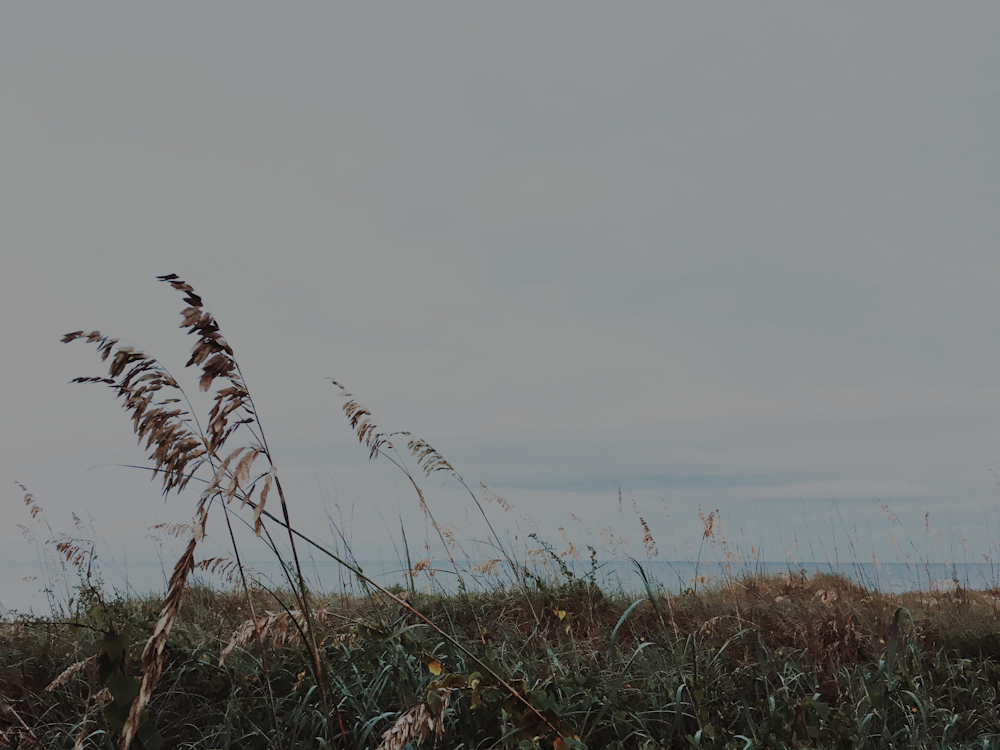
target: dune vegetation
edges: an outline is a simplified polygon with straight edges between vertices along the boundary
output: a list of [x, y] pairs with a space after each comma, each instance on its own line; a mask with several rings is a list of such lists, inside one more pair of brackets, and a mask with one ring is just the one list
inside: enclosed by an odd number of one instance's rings
[[[68, 333], [62, 341], [94, 344], [108, 375], [75, 379], [111, 388], [130, 418], [165, 494], [191, 499], [195, 520], [159, 529], [183, 544], [162, 596], [107, 591], [87, 540], [52, 532], [36, 499], [24, 490], [33, 533], [67, 592], [45, 618], [13, 614], [0, 622], [0, 748], [380, 748], [743, 748], [1000, 748], [1000, 589], [972, 590], [962, 585], [892, 595], [833, 573], [766, 575], [747, 565], [712, 583], [698, 581], [672, 595], [650, 575], [642, 560], [631, 560], [642, 584], [637, 592], [609, 585], [598, 574], [598, 552], [558, 548], [533, 533], [530, 547], [514, 546], [487, 509], [509, 506], [484, 486], [470, 486], [434, 447], [405, 433], [387, 433], [360, 401], [335, 381], [350, 426], [372, 459], [392, 461], [406, 479], [435, 536], [435, 548], [455, 583], [448, 590], [419, 585], [431, 561], [412, 560], [404, 537], [406, 584], [383, 585], [365, 573], [343, 544], [327, 544], [290, 522], [289, 502], [239, 365], [216, 320], [190, 285], [172, 274], [159, 279], [184, 295], [183, 328], [196, 339], [187, 367], [199, 369], [198, 386], [213, 397], [211, 412], [200, 418], [171, 372], [149, 354], [96, 331]], [[460, 484], [487, 531], [472, 550], [435, 519], [420, 482], [436, 474]], [[266, 545], [286, 574], [280, 586], [268, 585], [249, 573], [234, 528], [244, 525]], [[303, 570], [304, 551], [336, 561], [351, 578], [352, 588], [333, 592], [313, 591]], [[226, 558], [202, 555], [209, 514], [223, 519], [232, 549]], [[711, 513], [695, 545], [717, 543]], [[636, 517], [649, 553], [657, 543], [644, 519]], [[222, 574], [229, 584], [209, 587], [198, 574]]]

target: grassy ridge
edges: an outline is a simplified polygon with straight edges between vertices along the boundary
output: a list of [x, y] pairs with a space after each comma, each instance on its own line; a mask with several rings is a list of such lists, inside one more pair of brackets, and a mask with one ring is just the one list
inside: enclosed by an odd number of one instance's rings
[[[1000, 731], [996, 690], [1000, 676], [1000, 629], [997, 591], [890, 596], [866, 591], [837, 576], [745, 578], [718, 589], [676, 596], [650, 594], [637, 600], [606, 594], [585, 581], [555, 583], [536, 579], [530, 590], [447, 596], [397, 592], [476, 656], [522, 687], [531, 701], [588, 747], [991, 747]], [[401, 747], [420, 738], [420, 728], [392, 735], [394, 726], [415, 724], [423, 707], [427, 742], [442, 748], [528, 747], [539, 741], [518, 731], [517, 708], [468, 657], [395, 602], [380, 595], [315, 599], [312, 614], [333, 710], [324, 711], [295, 618], [295, 597], [282, 592], [221, 592], [199, 587], [189, 589], [168, 641], [160, 687], [149, 705], [166, 748]], [[84, 590], [73, 625], [54, 620], [4, 622], [0, 631], [0, 692], [5, 698], [1, 737], [12, 747], [109, 747], [124, 718], [108, 679], [116, 658], [125, 677], [141, 672], [140, 649], [154, 627], [163, 602], [131, 598], [107, 602]], [[261, 623], [263, 654], [246, 634], [250, 601]]]
[[[390, 461], [406, 476], [435, 539], [420, 541], [431, 556], [414, 562], [403, 527], [401, 543], [409, 585], [384, 587], [365, 574], [354, 559], [343, 530], [328, 544], [295, 527], [260, 419], [230, 345], [192, 287], [172, 274], [159, 279], [185, 295], [182, 327], [196, 339], [188, 365], [200, 369], [199, 388], [214, 394], [211, 412], [199, 418], [177, 379], [151, 355], [97, 331], [68, 333], [62, 341], [92, 343], [108, 366], [107, 375], [74, 379], [109, 386], [127, 413], [167, 496], [198, 488], [192, 522], [154, 527], [186, 544], [172, 569], [163, 598], [105, 594], [91, 534], [55, 535], [29, 492], [24, 497], [33, 525], [24, 530], [40, 551], [52, 617], [0, 620], [0, 748], [279, 748], [501, 748], [571, 750], [583, 748], [903, 748], [1000, 747], [998, 591], [954, 591], [894, 596], [869, 590], [834, 575], [772, 577], [729, 574], [720, 586], [707, 589], [698, 573], [686, 593], [670, 597], [635, 563], [646, 589], [642, 597], [599, 588], [596, 549], [589, 547], [590, 572], [582, 574], [566, 561], [586, 557], [567, 539], [563, 552], [534, 532], [513, 540], [487, 509], [510, 513], [510, 504], [484, 487], [474, 490], [428, 442], [383, 429], [370, 412], [338, 382], [345, 417], [371, 457]], [[461, 485], [485, 534], [460, 541], [455, 527], [437, 522], [417, 479], [441, 472]], [[312, 592], [302, 571], [302, 548], [336, 561], [362, 593], [325, 597]], [[247, 572], [237, 532], [267, 547], [285, 575], [285, 589], [266, 588]], [[754, 560], [719, 536], [717, 512], [699, 513], [704, 532], [696, 544], [715, 546], [728, 571]], [[455, 575], [453, 594], [419, 592], [413, 581], [438, 566]], [[204, 557], [209, 514], [223, 521], [225, 557]], [[233, 588], [223, 593], [192, 582], [196, 570], [227, 577]], [[635, 508], [647, 557], [657, 557], [657, 540]], [[607, 546], [621, 560], [620, 540], [607, 531]]]

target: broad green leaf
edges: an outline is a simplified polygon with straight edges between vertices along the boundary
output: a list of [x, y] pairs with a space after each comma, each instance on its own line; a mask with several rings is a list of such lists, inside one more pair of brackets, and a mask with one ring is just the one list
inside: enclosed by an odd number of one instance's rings
[[160, 750], [163, 745], [164, 740], [158, 728], [153, 723], [145, 723], [137, 730], [137, 736], [142, 743], [144, 750]]
[[115, 671], [108, 677], [107, 686], [113, 697], [116, 703], [125, 704], [130, 704], [139, 693], [140, 683], [136, 678], [126, 675], [119, 671]]

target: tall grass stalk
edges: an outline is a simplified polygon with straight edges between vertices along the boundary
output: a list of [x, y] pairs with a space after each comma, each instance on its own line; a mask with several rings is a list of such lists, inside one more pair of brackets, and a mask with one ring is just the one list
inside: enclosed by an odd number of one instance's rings
[[[180, 606], [187, 579], [195, 565], [194, 550], [204, 535], [209, 511], [216, 502], [223, 504], [228, 522], [228, 505], [235, 498], [252, 510], [255, 533], [260, 536], [267, 518], [287, 530], [295, 575], [283, 565], [303, 623], [299, 626], [307, 643], [315, 683], [329, 726], [332, 712], [326, 694], [327, 679], [312, 617], [312, 606], [296, 543], [298, 537], [342, 565], [367, 585], [411, 613], [464, 654], [513, 698], [529, 716], [559, 741], [565, 741], [564, 732], [488, 664], [403, 599], [376, 583], [358, 568], [292, 526], [286, 497], [259, 417], [235, 356], [213, 316], [191, 286], [172, 273], [158, 278], [186, 295], [182, 326], [198, 338], [186, 366], [200, 366], [199, 389], [209, 392], [218, 378], [225, 384], [214, 391], [214, 404], [204, 430], [185, 392], [165, 367], [144, 352], [96, 332], [72, 331], [61, 339], [66, 343], [81, 339], [97, 345], [103, 361], [111, 360], [108, 377], [79, 377], [74, 382], [101, 382], [111, 387], [131, 415], [140, 444], [144, 438], [157, 473], [162, 473], [163, 494], [183, 490], [202, 466], [212, 474], [196, 505], [197, 516], [187, 547], [175, 565], [159, 620], [142, 653], [142, 678], [122, 728], [121, 749], [128, 750], [140, 730], [144, 744], [156, 743], [160, 733], [147, 719], [145, 710], [162, 672], [165, 645]], [[368, 410], [362, 406], [336, 381], [345, 399], [344, 410], [360, 441], [369, 448], [371, 459], [391, 450], [389, 458], [409, 479], [454, 568], [462, 592], [466, 586], [441, 526], [434, 518], [423, 493], [399, 452]], [[410, 441], [410, 448], [427, 474], [452, 468], [443, 457], [422, 441]], [[282, 516], [280, 520], [264, 509], [272, 485], [278, 496]], [[245, 431], [257, 442], [229, 450], [229, 444]], [[233, 535], [232, 541], [248, 603], [250, 595]], [[267, 470], [253, 476], [253, 464], [259, 459], [266, 460]], [[124, 701], [135, 689], [131, 681], [115, 699]], [[258, 483], [263, 484], [256, 502], [252, 498]], [[259, 642], [259, 626], [254, 615], [254, 631]], [[188, 409], [175, 406], [183, 400]], [[334, 739], [328, 730], [325, 741]]]

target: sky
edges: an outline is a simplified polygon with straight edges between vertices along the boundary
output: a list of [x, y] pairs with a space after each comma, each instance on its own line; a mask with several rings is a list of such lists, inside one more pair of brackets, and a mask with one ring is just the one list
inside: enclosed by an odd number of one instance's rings
[[[106, 388], [67, 381], [105, 372], [92, 346], [58, 341], [66, 331], [98, 329], [148, 351], [180, 378], [192, 343], [178, 327], [181, 296], [154, 277], [174, 272], [192, 285], [215, 315], [244, 372], [299, 524], [330, 536], [327, 514], [341, 514], [358, 558], [387, 553], [400, 523], [426, 530], [406, 475], [356, 445], [332, 377], [368, 406], [387, 430], [408, 430], [438, 448], [474, 488], [482, 481], [558, 542], [557, 526], [584, 542], [607, 527], [641, 549], [640, 513], [669, 557], [699, 542], [701, 512], [721, 509], [727, 535], [778, 560], [793, 543], [856, 530], [881, 557], [894, 555], [890, 534], [925, 552], [930, 528], [968, 543], [970, 558], [995, 553], [1000, 442], [1000, 354], [995, 327], [1000, 311], [1000, 47], [1000, 5], [907, 3], [550, 4], [288, 5], [237, 3], [62, 7], [12, 3], [0, 8], [0, 215], [3, 340], [0, 461], [8, 523], [0, 526], [0, 560], [10, 564], [36, 559], [16, 525], [29, 523], [18, 481], [31, 490], [54, 530], [73, 534], [71, 513], [94, 516], [103, 558], [155, 559], [150, 524], [189, 521], [197, 495], [163, 498], [144, 472], [116, 465], [145, 463], [128, 418]], [[441, 519], [458, 524], [466, 511], [463, 493], [433, 477], [420, 482]]]

